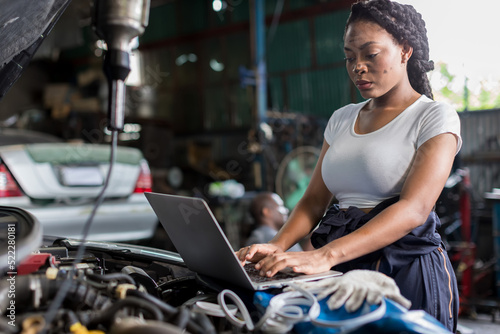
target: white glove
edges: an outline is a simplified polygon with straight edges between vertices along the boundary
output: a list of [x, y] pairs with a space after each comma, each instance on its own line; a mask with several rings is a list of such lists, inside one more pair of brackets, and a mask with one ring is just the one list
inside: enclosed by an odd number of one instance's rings
[[369, 304], [379, 304], [384, 296], [398, 303], [407, 309], [412, 305], [409, 300], [402, 296], [398, 287], [393, 279], [379, 272], [368, 270], [352, 270], [343, 275], [325, 279], [314, 282], [307, 282], [299, 284], [300, 287], [318, 295], [316, 299], [320, 300], [332, 294], [326, 303], [331, 310], [340, 308], [343, 304], [348, 312], [353, 312], [360, 308], [365, 299]]

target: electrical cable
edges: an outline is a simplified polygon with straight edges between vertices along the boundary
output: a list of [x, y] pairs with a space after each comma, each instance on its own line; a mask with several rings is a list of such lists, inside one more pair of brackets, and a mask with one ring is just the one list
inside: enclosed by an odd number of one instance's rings
[[[306, 290], [295, 284], [289, 284], [293, 290], [282, 293], [275, 296], [271, 299], [265, 313], [255, 326], [255, 329], [267, 333], [287, 333], [291, 331], [294, 325], [300, 322], [310, 321], [313, 325], [325, 328], [334, 328], [340, 330], [340, 333], [347, 333], [366, 324], [373, 322], [382, 318], [386, 311], [386, 304], [383, 298], [381, 304], [375, 310], [371, 311], [367, 303], [363, 314], [354, 318], [339, 320], [328, 320], [320, 318], [321, 308], [316, 296], [310, 291]], [[303, 312], [305, 307], [309, 308], [307, 312]]]
[[[240, 298], [231, 290], [225, 289], [219, 293], [217, 298], [218, 302], [228, 321], [239, 328], [246, 326], [249, 331], [254, 330], [254, 325], [248, 310]], [[225, 297], [227, 297], [233, 301], [236, 305], [241, 314], [243, 320], [237, 318], [229, 308], [225, 301]]]
[[[226, 317], [226, 313], [222, 310], [222, 307], [218, 304], [202, 301], [197, 301], [193, 306], [193, 311], [198, 313], [202, 313], [210, 316], [219, 317], [221, 318]], [[233, 305], [227, 305], [227, 309], [230, 313], [235, 314], [238, 310], [237, 306]]]
[[[219, 317], [225, 317], [230, 323], [239, 328], [246, 326], [249, 331], [256, 331], [268, 334], [289, 333], [297, 323], [309, 321], [314, 325], [325, 328], [334, 328], [338, 329], [343, 333], [351, 331], [364, 325], [382, 318], [386, 311], [386, 304], [384, 298], [377, 309], [370, 311], [368, 304], [363, 314], [354, 318], [341, 320], [326, 320], [320, 318], [321, 308], [316, 296], [311, 292], [293, 283], [289, 285], [293, 290], [280, 293], [271, 298], [264, 314], [256, 324], [254, 324], [246, 307], [240, 298], [233, 291], [225, 289], [217, 295], [218, 305], [213, 303], [203, 302], [197, 302], [193, 309], [194, 312]], [[226, 297], [234, 302], [236, 305], [228, 305], [225, 300]], [[243, 319], [236, 317], [237, 310]]]
[[[309, 313], [313, 314], [319, 314], [320, 307], [315, 296], [310, 292], [299, 287], [294, 284], [290, 284], [291, 287], [296, 290], [289, 291], [276, 295], [270, 301], [265, 313], [255, 326], [256, 329], [266, 333], [286, 333], [292, 330], [293, 326], [297, 323], [302, 321], [306, 321], [309, 317]], [[309, 307], [309, 312], [305, 314], [302, 307]]]
[[59, 308], [62, 304], [74, 280], [73, 278], [76, 271], [76, 265], [82, 260], [85, 249], [85, 243], [92, 223], [97, 210], [104, 200], [104, 194], [107, 189], [115, 161], [115, 156], [117, 145], [117, 130], [111, 130], [111, 144], [109, 168], [104, 184], [97, 198], [92, 211], [87, 220], [82, 231], [82, 238], [75, 257], [72, 268], [68, 273], [61, 286], [49, 307], [44, 316], [45, 320], [45, 325], [41, 332], [42, 334], [46, 334], [47, 327], [51, 324], [55, 317]]
[[[242, 301], [233, 291], [226, 289], [219, 293], [217, 297], [218, 304], [206, 302], [198, 302], [194, 305], [193, 310], [195, 312], [217, 317], [225, 317], [230, 323], [238, 328], [243, 328], [245, 325], [249, 331], [261, 331], [265, 333], [286, 333], [290, 332], [295, 324], [308, 318], [308, 313], [304, 313], [302, 306], [309, 307], [314, 314], [319, 314], [319, 304], [313, 294], [299, 287], [293, 286], [298, 291], [290, 291], [274, 296], [271, 300], [264, 315], [257, 324], [254, 324], [248, 310]], [[226, 298], [231, 299], [236, 305], [226, 303]], [[238, 310], [242, 319], [236, 316]]]

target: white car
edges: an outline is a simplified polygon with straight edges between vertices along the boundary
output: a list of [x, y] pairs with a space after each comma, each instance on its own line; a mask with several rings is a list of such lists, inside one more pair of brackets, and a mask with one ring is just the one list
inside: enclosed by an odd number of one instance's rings
[[[82, 238], [82, 230], [92, 211], [96, 198], [102, 189], [109, 166], [110, 145], [64, 143], [56, 137], [30, 131], [8, 128], [2, 128], [0, 132], [0, 205], [22, 208], [34, 215], [40, 222], [44, 235], [77, 238]], [[88, 240], [103, 241], [128, 241], [152, 238], [158, 221], [143, 193], [151, 190], [152, 180], [149, 166], [139, 149], [118, 146], [116, 154], [116, 159], [104, 200], [97, 210], [88, 235]]]

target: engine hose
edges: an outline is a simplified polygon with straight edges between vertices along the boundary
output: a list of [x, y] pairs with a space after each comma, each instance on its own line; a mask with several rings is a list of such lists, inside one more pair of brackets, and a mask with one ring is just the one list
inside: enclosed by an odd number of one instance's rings
[[104, 283], [96, 282], [92, 280], [85, 279], [81, 277], [79, 277], [75, 280], [82, 284], [86, 284], [98, 289], [105, 289], [109, 287], [109, 285], [108, 283]]
[[149, 294], [136, 290], [127, 290], [127, 296], [132, 296], [136, 297], [141, 298], [153, 304], [159, 308], [166, 314], [169, 316], [173, 316], [173, 315], [177, 314], [178, 310], [174, 307], [166, 303], [165, 303]]
[[119, 300], [107, 308], [102, 310], [98, 315], [90, 320], [87, 326], [89, 328], [93, 328], [98, 325], [101, 324], [105, 326], [109, 326], [118, 311], [125, 307], [131, 307], [147, 311], [152, 316], [154, 320], [163, 321], [163, 315], [160, 309], [156, 306], [143, 299], [135, 297], [127, 297], [127, 298]]
[[[19, 304], [21, 309], [39, 309], [45, 306], [49, 301], [53, 299], [61, 285], [61, 279], [53, 280], [48, 278], [44, 275], [23, 275], [18, 277], [17, 282], [17, 290], [20, 292], [16, 294], [16, 300]], [[100, 308], [109, 303], [109, 298], [100, 294], [98, 290], [90, 286], [85, 282], [77, 282], [75, 281], [68, 292], [66, 298], [67, 304], [76, 306], [83, 304], [92, 308]]]
[[73, 311], [69, 310], [65, 310], [64, 315], [67, 319], [67, 322], [71, 324], [78, 322], [79, 322], [79, 320], [75, 313]]
[[[190, 333], [209, 334], [216, 332], [215, 328], [209, 319], [209, 318], [204, 315], [200, 314], [196, 314], [195, 312], [190, 312], [190, 317], [188, 322], [181, 328], [186, 328]], [[170, 321], [170, 319], [176, 317], [179, 310], [176, 308], [160, 300], [149, 294], [136, 290], [127, 290], [127, 299], [129, 295], [130, 296], [141, 298], [152, 304], [156, 306], [166, 314], [168, 318], [167, 320]]]
[[182, 328], [186, 328], [187, 325], [190, 319], [190, 310], [184, 307], [180, 307], [175, 317], [170, 319], [170, 322], [176, 326]]
[[126, 281], [131, 284], [136, 285], [136, 283], [132, 277], [126, 274], [120, 273], [113, 273], [104, 275], [94, 274], [87, 274], [86, 277], [94, 280], [98, 280], [107, 282], [112, 281], [117, 281], [122, 280]]
[[187, 324], [186, 329], [189, 333], [198, 334], [216, 334], [217, 332], [215, 326], [206, 314], [195, 312], [191, 312], [191, 321]]
[[86, 305], [92, 309], [96, 309], [107, 308], [111, 301], [109, 297], [101, 294], [98, 290], [84, 282], [80, 282], [74, 281], [74, 284], [71, 285], [65, 299], [67, 305], [69, 301], [73, 305]]

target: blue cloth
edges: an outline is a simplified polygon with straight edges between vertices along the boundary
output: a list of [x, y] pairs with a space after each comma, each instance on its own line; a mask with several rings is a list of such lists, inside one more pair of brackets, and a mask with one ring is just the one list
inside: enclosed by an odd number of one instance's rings
[[[345, 263], [337, 265], [333, 269], [344, 272], [355, 269], [362, 269], [377, 270], [393, 278], [400, 289], [402, 295], [412, 302], [412, 310], [424, 310], [445, 325], [451, 331], [455, 333], [458, 319], [459, 298], [456, 277], [437, 229], [441, 226], [440, 220], [435, 212], [431, 212], [425, 223], [415, 229], [406, 236], [382, 249]], [[355, 207], [350, 207], [344, 211], [339, 209], [337, 205], [330, 207], [311, 237], [311, 243], [315, 248], [319, 248], [336, 239], [348, 234], [362, 226], [384, 209], [398, 201], [400, 197], [394, 197], [380, 203], [367, 214]]]
[[[386, 308], [384, 313], [368, 322], [361, 321], [361, 317], [369, 313], [376, 312], [380, 305], [370, 305], [365, 302], [357, 311], [351, 312], [347, 312], [344, 307], [331, 311], [327, 305], [327, 298], [318, 301], [320, 308], [320, 315], [316, 318], [328, 322], [340, 321], [344, 322], [344, 328], [320, 326], [310, 321], [305, 321], [299, 322], [294, 325], [293, 332], [303, 334], [335, 334], [348, 332], [352, 334], [399, 334], [403, 333], [410, 334], [450, 334], [450, 332], [443, 324], [427, 313], [422, 311], [409, 311], [393, 301], [389, 299], [385, 299]], [[259, 291], [254, 294], [254, 304], [257, 310], [264, 314], [271, 300], [275, 295], [267, 291]], [[307, 306], [301, 306], [305, 314], [310, 310]], [[345, 326], [350, 327], [348, 330]]]

